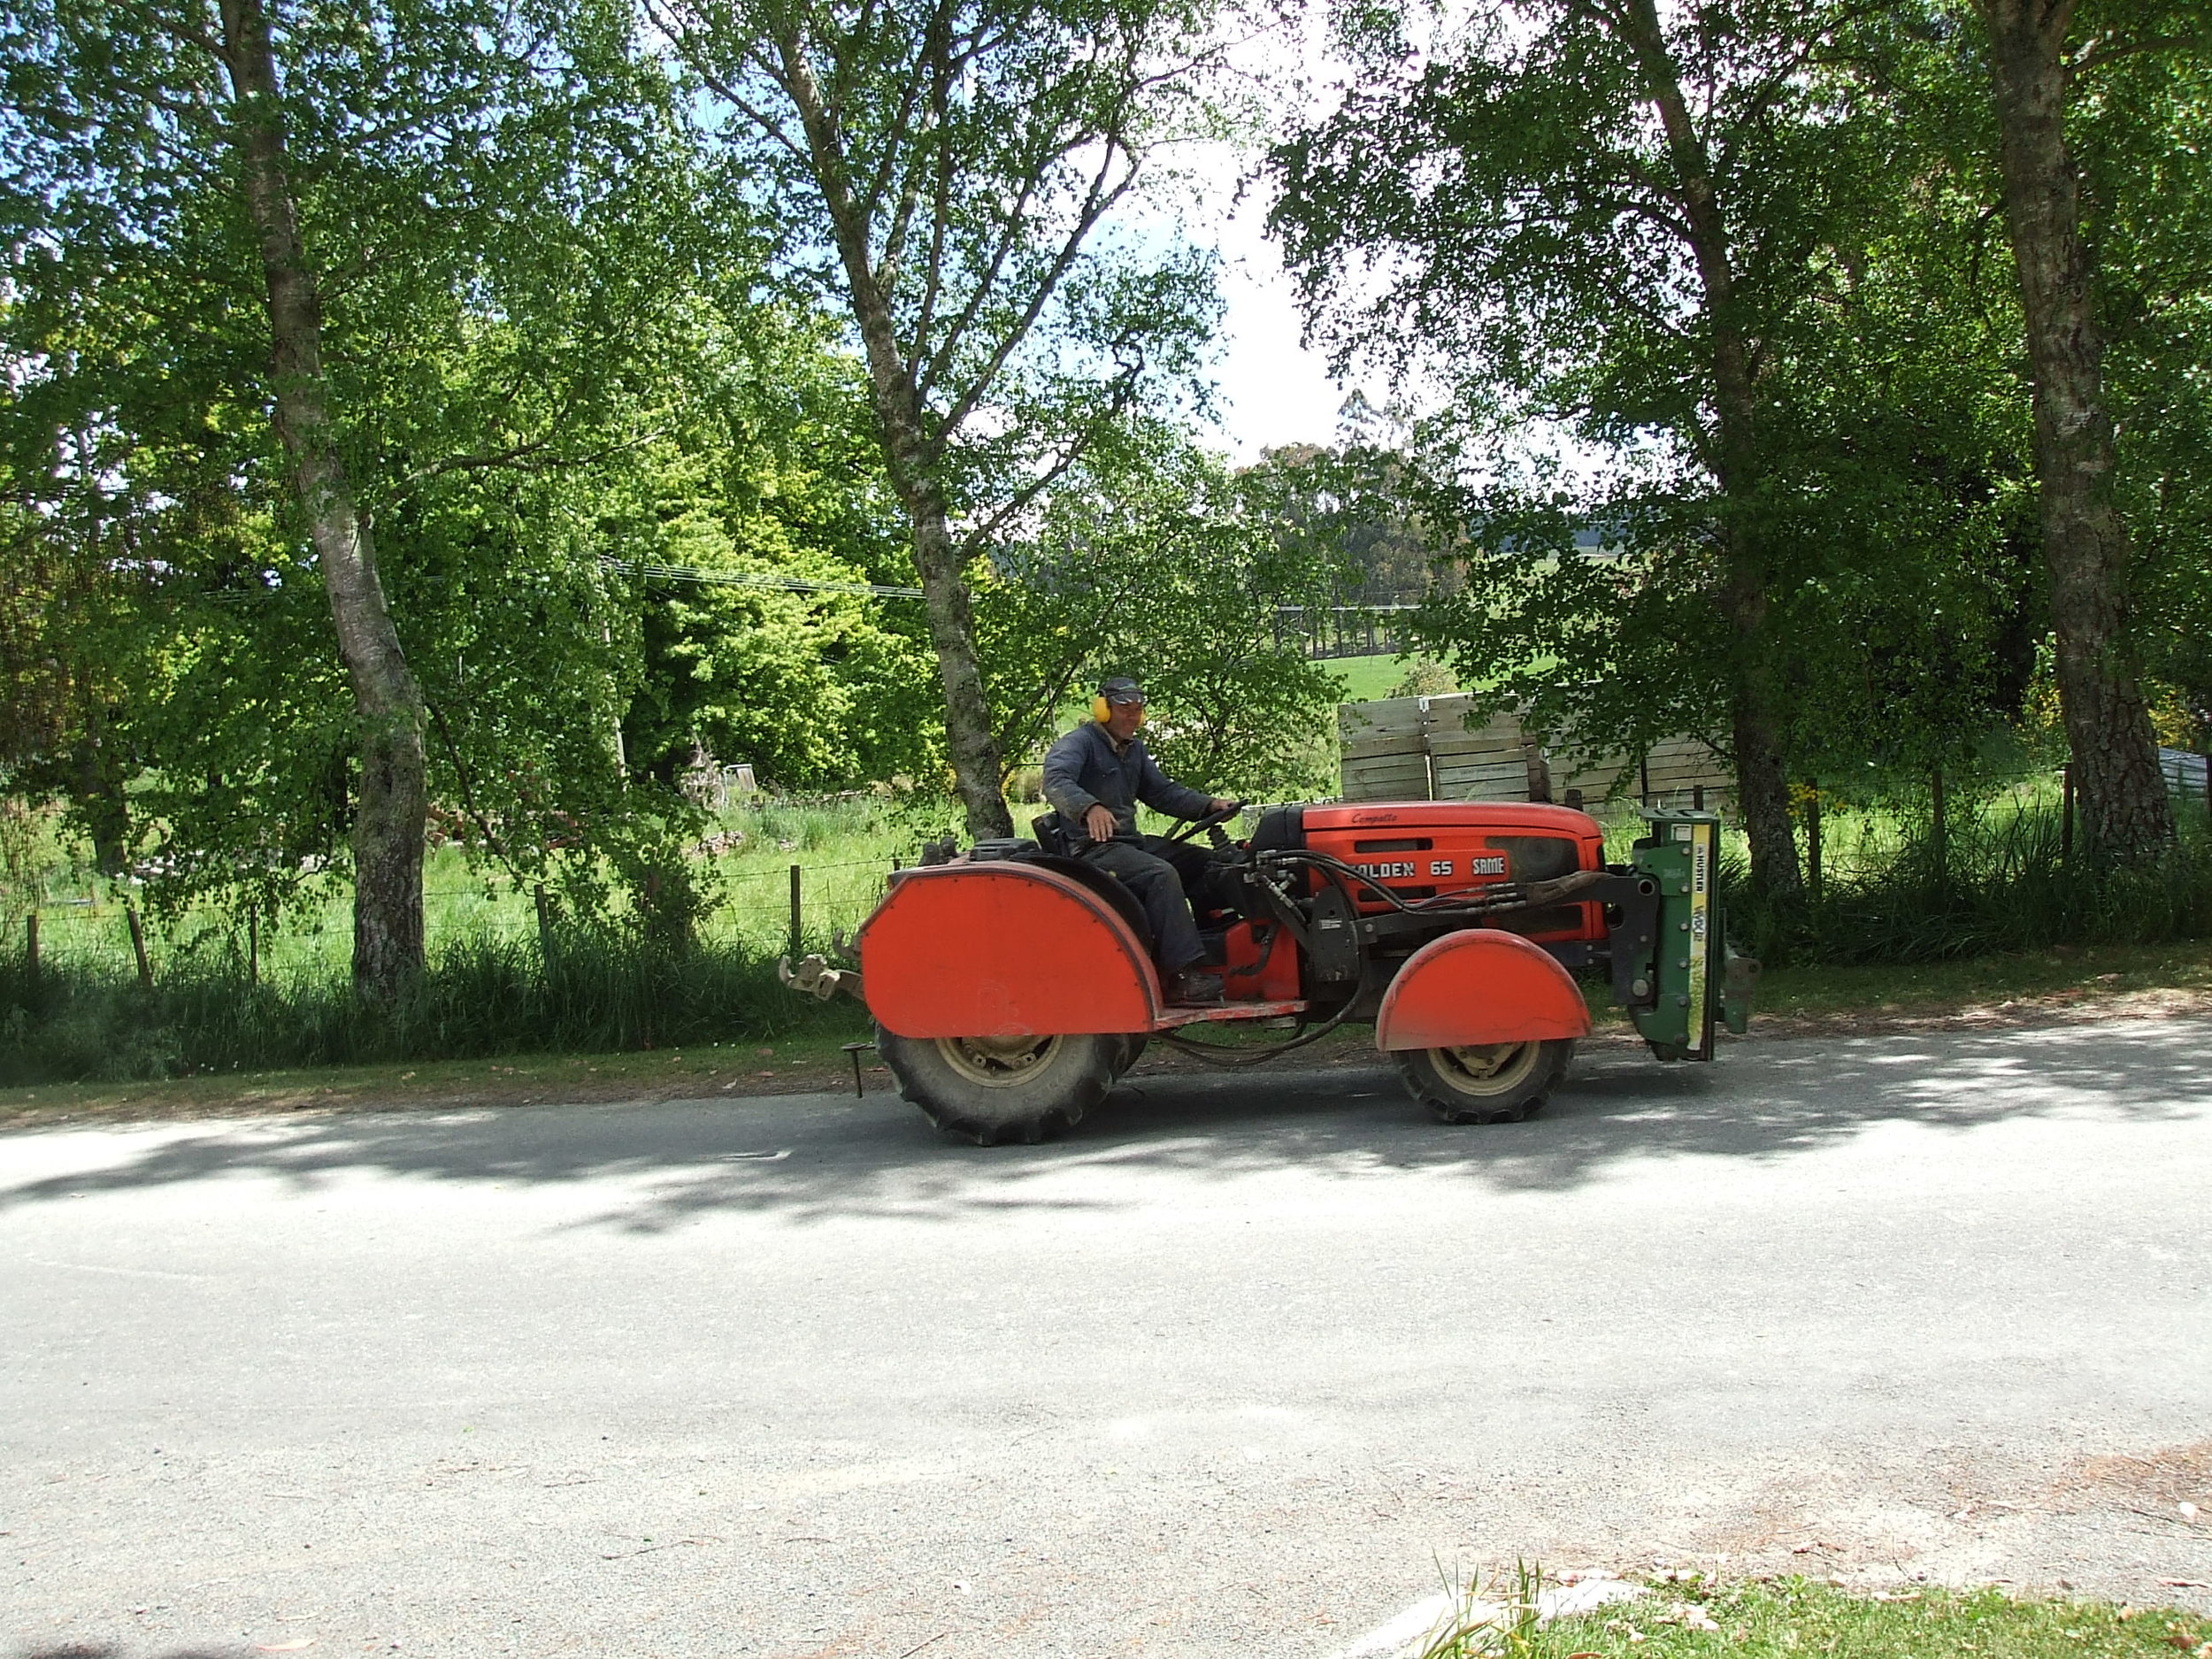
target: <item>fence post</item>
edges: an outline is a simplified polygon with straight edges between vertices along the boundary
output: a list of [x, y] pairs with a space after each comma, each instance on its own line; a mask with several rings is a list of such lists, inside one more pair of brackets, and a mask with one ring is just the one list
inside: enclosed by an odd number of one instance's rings
[[1820, 900], [1823, 878], [1823, 861], [1821, 803], [1816, 779], [1809, 779], [1808, 833], [1808, 879], [1812, 898], [1816, 903]]
[[534, 884], [533, 895], [541, 946], [541, 965], [549, 968], [554, 956], [555, 945], [549, 897], [542, 881]]
[[1932, 770], [1932, 800], [1933, 827], [1933, 849], [1938, 881], [1947, 881], [1947, 853], [1945, 777], [1941, 766]]
[[127, 897], [125, 902], [127, 928], [134, 951], [142, 990], [150, 994], [153, 988], [153, 974], [146, 944], [142, 919], [134, 902]]
[[803, 935], [803, 879], [801, 864], [794, 864], [789, 868], [790, 932], [790, 955], [795, 958], [800, 956]]
[[2070, 864], [2073, 849], [2075, 819], [2075, 792], [2071, 767], [2069, 764], [2062, 768], [2062, 864]]

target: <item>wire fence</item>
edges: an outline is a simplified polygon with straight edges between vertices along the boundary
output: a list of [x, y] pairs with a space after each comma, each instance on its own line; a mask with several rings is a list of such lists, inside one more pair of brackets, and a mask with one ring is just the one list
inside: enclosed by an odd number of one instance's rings
[[[350, 894], [333, 887], [275, 918], [234, 910], [196, 909], [173, 920], [150, 917], [134, 884], [80, 878], [69, 886], [58, 877], [34, 893], [0, 893], [0, 952], [21, 961], [77, 964], [150, 980], [179, 965], [231, 964], [267, 979], [342, 972], [351, 957]], [[892, 874], [916, 856], [887, 824], [867, 816], [857, 802], [791, 805], [793, 836], [776, 839], [772, 824], [756, 815], [750, 844], [698, 860], [706, 904], [696, 930], [702, 941], [757, 960], [828, 948], [839, 934], [851, 936], [883, 898]], [[1991, 790], [1959, 791], [1942, 807], [1940, 789], [1918, 804], [1846, 803], [1809, 785], [1794, 803], [1801, 858], [1812, 890], [1877, 879], [1920, 847], [1962, 875], [1981, 865], [2007, 870], [2043, 860], [2070, 868], [2076, 841], [2072, 798], [2061, 772]], [[573, 915], [556, 890], [541, 912], [537, 892], [449, 849], [433, 854], [425, 887], [426, 941], [434, 956], [442, 946], [485, 939], [541, 947], [549, 924], [621, 929], [633, 918], [628, 898], [617, 891], [605, 909]], [[2212, 787], [2200, 757], [2167, 751], [2168, 772], [2186, 840], [2200, 843], [2212, 818]], [[1609, 854], [1618, 857], [1643, 827], [1630, 811], [1607, 817]], [[1740, 829], [1731, 825], [1727, 841], [1736, 858], [1745, 856]], [[810, 833], [801, 818], [816, 810], [823, 820]], [[851, 856], [856, 844], [876, 850]]]
[[[341, 967], [349, 956], [352, 933], [349, 900], [343, 892], [329, 894], [273, 919], [247, 910], [196, 909], [167, 921], [149, 915], [134, 883], [94, 879], [70, 894], [17, 895], [0, 912], [12, 918], [16, 938], [3, 947], [52, 964], [69, 963], [155, 977], [180, 959], [232, 958], [257, 978]], [[888, 856], [713, 868], [708, 882], [708, 908], [697, 928], [702, 939], [762, 956], [826, 948], [839, 933], [851, 934], [881, 901], [893, 872], [909, 859]], [[540, 941], [546, 926], [572, 923], [556, 894], [542, 915], [535, 890], [489, 872], [425, 882], [425, 937], [430, 949], [461, 940]], [[618, 897], [611, 909], [590, 917], [592, 923], [620, 925], [628, 916], [628, 902]]]

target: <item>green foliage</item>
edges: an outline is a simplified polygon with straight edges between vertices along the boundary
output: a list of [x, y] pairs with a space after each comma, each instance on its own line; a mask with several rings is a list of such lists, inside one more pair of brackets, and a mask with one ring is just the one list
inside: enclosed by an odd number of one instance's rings
[[1049, 741], [1063, 710], [1111, 673], [1141, 677], [1150, 702], [1147, 743], [1170, 774], [1216, 794], [1281, 800], [1316, 788], [1320, 782], [1310, 736], [1319, 713], [1336, 702], [1337, 682], [1282, 631], [1281, 607], [1326, 603], [1337, 569], [1304, 540], [1280, 534], [1265, 492], [1169, 428], [1149, 424], [1131, 427], [1125, 442], [1098, 449], [1043, 505], [1033, 540], [977, 584], [978, 636], [995, 703], [1002, 710], [1001, 750], [1011, 757], [1033, 755]]
[[[330, 269], [324, 343], [349, 468], [375, 526], [384, 586], [428, 708], [432, 787], [446, 836], [591, 914], [612, 874], [674, 926], [702, 910], [668, 852], [696, 829], [672, 781], [700, 741], [796, 786], [843, 780], [911, 750], [914, 642], [861, 603], [743, 589], [657, 588], [621, 571], [651, 564], [864, 581], [897, 576], [878, 475], [855, 459], [864, 415], [851, 365], [811, 315], [756, 293], [764, 252], [727, 185], [682, 139], [665, 77], [632, 54], [626, 7], [565, 8], [557, 19], [500, 0], [436, 0], [374, 13], [308, 12], [281, 19], [291, 149], [307, 238]], [[0, 549], [10, 601], [0, 611], [0, 664], [18, 690], [0, 765], [19, 792], [65, 791], [111, 872], [136, 868], [156, 913], [174, 917], [209, 900], [273, 918], [346, 874], [358, 735], [319, 586], [263, 411], [267, 374], [260, 272], [226, 160], [219, 70], [191, 34], [100, 0], [43, 0], [0, 34], [8, 104], [0, 210], [13, 257], [0, 314], [12, 412], [0, 442]]]
[[[1337, 111], [1277, 151], [1284, 194], [1276, 213], [1314, 306], [1343, 349], [1445, 373], [1460, 392], [1454, 409], [1423, 432], [1429, 463], [1396, 487], [1448, 580], [1432, 588], [1416, 631], [1494, 702], [1526, 702], [1535, 725], [1591, 753], [1634, 748], [1671, 732], [1693, 731], [1730, 749], [1736, 698], [1755, 650], [1789, 754], [1801, 768], [1876, 757], [1904, 767], [1952, 754], [2017, 712], [2038, 620], [2021, 452], [2023, 405], [2010, 401], [2008, 273], [1989, 273], [1974, 186], [1939, 166], [1901, 170], [1898, 154], [1931, 152], [1892, 104], [1846, 73], [1782, 70], [1817, 40], [1823, 65], [1871, 46], [1853, 9], [1806, 2], [1763, 7], [1691, 7], [1679, 27], [1694, 39], [1702, 137], [1733, 232], [1728, 315], [1755, 356], [1755, 458], [1725, 465], [1714, 413], [1712, 319], [1667, 142], [1655, 129], [1644, 70], [1627, 41], [1587, 9], [1531, 4], [1477, 20], [1413, 53], [1395, 30], [1356, 39], [1366, 75]], [[1554, 422], [1616, 461], [1596, 476], [1570, 480], [1545, 456], [1501, 451], [1531, 420]], [[1750, 637], [1730, 626], [1730, 535], [1754, 546], [1766, 619]], [[1363, 287], [1375, 250], [1391, 252], [1390, 281]]]
[[[632, 584], [643, 657], [641, 684], [623, 721], [632, 762], [672, 780], [700, 746], [719, 759], [751, 763], [764, 785], [792, 791], [824, 790], [917, 770], [926, 764], [933, 672], [918, 602], [873, 600], [855, 593], [797, 593], [737, 583], [640, 580]], [[833, 346], [820, 319], [795, 316], [780, 338], [757, 323], [748, 358], [732, 366], [730, 383], [687, 447], [617, 502], [602, 501], [600, 526], [626, 519], [637, 558], [720, 575], [910, 586], [914, 570], [868, 433], [859, 366]]]
[[1460, 690], [1457, 680], [1449, 670], [1429, 658], [1416, 658], [1402, 676], [1383, 694], [1387, 698], [1416, 697], [1454, 695]]
[[965, 0], [956, 5], [837, 4], [794, 11], [754, 0], [647, 0], [645, 10], [712, 93], [696, 106], [784, 230], [781, 268], [850, 319], [856, 335], [880, 321], [874, 411], [902, 488], [933, 489], [966, 527], [963, 541], [979, 554], [1012, 526], [1038, 492], [1133, 409], [1163, 413], [1192, 406], [1194, 373], [1217, 308], [1209, 261], [1171, 238], [1141, 242], [1095, 234], [1163, 146], [1218, 129], [1190, 66], [1206, 57], [1204, 0], [1142, 0], [1106, 7], [1022, 0]]

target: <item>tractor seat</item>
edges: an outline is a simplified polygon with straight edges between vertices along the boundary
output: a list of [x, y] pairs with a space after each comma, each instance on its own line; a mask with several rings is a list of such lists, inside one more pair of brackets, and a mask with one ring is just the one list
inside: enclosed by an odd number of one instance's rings
[[1078, 849], [1064, 821], [1056, 810], [1039, 815], [1031, 821], [1032, 834], [1040, 848], [1047, 854], [1065, 857], [1074, 856]]

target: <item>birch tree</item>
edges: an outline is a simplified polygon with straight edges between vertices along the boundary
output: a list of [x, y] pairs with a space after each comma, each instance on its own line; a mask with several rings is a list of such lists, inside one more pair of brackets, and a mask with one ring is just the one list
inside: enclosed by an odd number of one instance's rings
[[1203, 0], [643, 0], [649, 17], [704, 85], [723, 134], [785, 227], [787, 264], [846, 310], [864, 356], [883, 464], [907, 523], [941, 680], [949, 758], [969, 829], [979, 836], [1009, 833], [994, 716], [977, 657], [968, 571], [1115, 422], [1138, 405], [1162, 413], [1184, 396], [1214, 309], [1210, 269], [1187, 251], [1113, 243], [1107, 232], [1162, 147], [1206, 122], [1194, 77], [1205, 51]]
[[[654, 332], [638, 301], [669, 308], [687, 251], [662, 234], [621, 243], [604, 225], [628, 213], [606, 180], [661, 180], [656, 129], [631, 78], [627, 7], [538, 14], [505, 0], [401, 0], [370, 10], [293, 7], [263, 0], [31, 0], [0, 21], [0, 218], [10, 257], [8, 466], [72, 557], [143, 578], [146, 660], [192, 690], [134, 723], [184, 745], [115, 758], [99, 781], [160, 802], [165, 885], [180, 895], [223, 881], [246, 841], [288, 864], [339, 865], [353, 884], [355, 985], [380, 1001], [397, 995], [423, 963], [422, 872], [428, 797], [425, 699], [397, 575], [379, 562], [465, 480], [580, 464], [580, 450], [620, 449], [640, 338]], [[322, 648], [297, 628], [311, 603], [326, 612]], [[126, 689], [143, 703], [156, 697], [159, 674]], [[613, 713], [595, 710], [600, 748], [611, 740]]]

